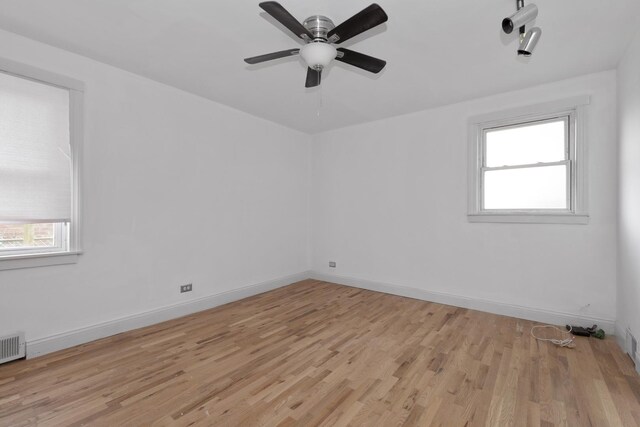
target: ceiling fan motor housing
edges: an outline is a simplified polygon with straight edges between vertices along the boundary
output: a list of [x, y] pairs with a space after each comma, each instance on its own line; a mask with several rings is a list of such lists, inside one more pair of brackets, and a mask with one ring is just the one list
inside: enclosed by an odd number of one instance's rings
[[332, 20], [325, 16], [319, 15], [315, 15], [308, 18], [303, 22], [303, 26], [310, 31], [313, 36], [315, 40], [321, 39], [325, 41], [327, 40], [327, 33], [336, 27], [335, 26]]

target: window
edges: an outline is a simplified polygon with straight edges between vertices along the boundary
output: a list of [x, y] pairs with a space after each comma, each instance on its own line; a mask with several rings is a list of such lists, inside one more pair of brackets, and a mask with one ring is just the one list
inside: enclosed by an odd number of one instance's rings
[[0, 269], [26, 267], [74, 262], [79, 250], [78, 201], [78, 163], [81, 132], [81, 116], [82, 84], [73, 80], [0, 59]]
[[469, 220], [473, 222], [531, 222], [554, 223], [586, 223], [588, 218], [586, 214], [586, 149], [581, 127], [583, 116], [581, 105], [586, 103], [584, 99], [570, 107], [554, 108], [542, 106], [534, 108], [527, 115], [523, 110], [510, 114], [501, 114], [473, 120], [470, 131], [469, 192]]

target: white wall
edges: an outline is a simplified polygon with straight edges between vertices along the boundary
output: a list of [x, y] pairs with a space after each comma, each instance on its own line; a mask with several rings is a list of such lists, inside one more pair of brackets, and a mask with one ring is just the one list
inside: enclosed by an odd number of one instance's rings
[[[84, 253], [76, 265], [0, 271], [0, 335], [19, 330], [25, 331], [28, 342], [127, 316], [300, 273], [308, 270], [308, 176], [309, 136], [100, 63], [5, 32], [0, 32], [0, 56], [84, 81], [86, 113], [83, 169]], [[179, 284], [193, 282], [193, 293], [179, 295]]]
[[640, 339], [640, 149], [640, 33], [638, 33], [629, 48], [618, 69], [619, 135], [619, 217], [618, 252], [619, 256], [617, 329], [619, 335], [623, 335], [626, 329], [630, 328], [635, 337]]
[[[389, 119], [315, 135], [312, 147], [312, 268], [319, 276], [353, 284], [373, 282], [391, 285], [377, 288], [393, 291], [394, 285], [400, 294], [432, 297], [461, 304], [470, 299], [487, 302], [470, 306], [552, 321], [560, 317], [594, 320], [612, 329], [616, 307], [616, 74], [610, 71]], [[479, 224], [467, 222], [467, 121], [471, 116], [585, 94], [592, 95], [588, 109], [590, 224], [586, 225]], [[337, 262], [337, 269], [327, 267], [329, 260]]]

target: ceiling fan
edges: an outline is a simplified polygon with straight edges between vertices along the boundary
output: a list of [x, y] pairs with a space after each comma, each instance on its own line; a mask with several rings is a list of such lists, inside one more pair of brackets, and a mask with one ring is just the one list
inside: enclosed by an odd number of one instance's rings
[[388, 17], [382, 8], [376, 4], [372, 4], [336, 27], [328, 17], [319, 15], [311, 16], [301, 23], [294, 18], [282, 5], [274, 1], [267, 1], [259, 4], [261, 8], [291, 31], [306, 44], [300, 48], [290, 49], [258, 56], [247, 58], [244, 61], [250, 64], [254, 64], [299, 54], [308, 66], [305, 87], [314, 87], [320, 85], [322, 71], [334, 59], [354, 66], [373, 73], [379, 73], [385, 66], [387, 62], [367, 55], [343, 48], [336, 48], [333, 44], [339, 44], [387, 21]]

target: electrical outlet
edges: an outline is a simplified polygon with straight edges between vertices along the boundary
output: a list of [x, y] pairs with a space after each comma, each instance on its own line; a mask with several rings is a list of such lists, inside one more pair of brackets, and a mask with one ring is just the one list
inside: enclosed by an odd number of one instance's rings
[[329, 267], [332, 268], [336, 268], [336, 262], [334, 261], [329, 261]]
[[191, 292], [192, 290], [192, 285], [190, 282], [189, 284], [181, 285], [180, 288], [180, 293]]

